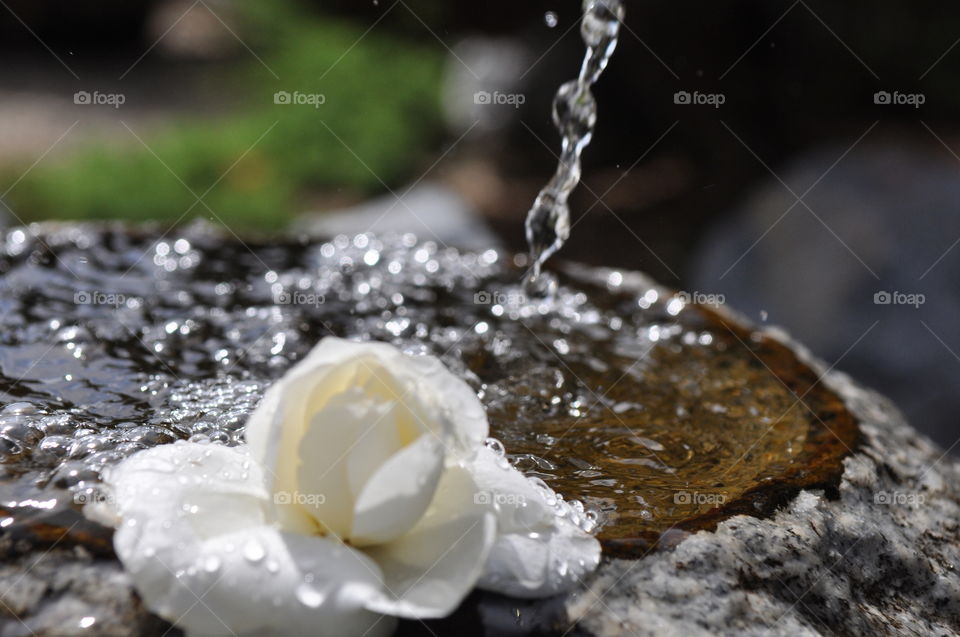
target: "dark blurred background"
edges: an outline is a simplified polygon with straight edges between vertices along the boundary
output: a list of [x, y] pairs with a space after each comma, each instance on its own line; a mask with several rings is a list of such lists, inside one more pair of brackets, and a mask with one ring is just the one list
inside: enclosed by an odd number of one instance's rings
[[[559, 141], [548, 116], [555, 87], [576, 75], [583, 49], [578, 33], [579, 1], [455, 3], [400, 0], [259, 3], [236, 0], [2, 0], [0, 12], [0, 212], [6, 225], [52, 220], [117, 218], [172, 226], [202, 217], [238, 233], [408, 230], [452, 245], [524, 247], [522, 222], [531, 200], [555, 167]], [[574, 230], [561, 258], [647, 271], [668, 285], [717, 296], [755, 321], [783, 326], [829, 363], [893, 397], [917, 427], [950, 449], [958, 438], [960, 313], [960, 135], [960, 4], [943, 2], [744, 1], [720, 3], [629, 0], [619, 48], [595, 91], [600, 111], [594, 139], [584, 155], [584, 181], [572, 199]]]

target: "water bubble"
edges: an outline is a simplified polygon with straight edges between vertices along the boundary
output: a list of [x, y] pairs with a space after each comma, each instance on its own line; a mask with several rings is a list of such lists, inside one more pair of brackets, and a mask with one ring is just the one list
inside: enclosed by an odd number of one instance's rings
[[542, 493], [544, 494], [548, 493], [552, 491], [549, 486], [545, 483], [543, 479], [539, 477], [530, 477], [528, 479], [530, 483]]
[[545, 23], [549, 28], [553, 28], [557, 26], [558, 22], [558, 17], [556, 13], [552, 11], [545, 12], [544, 19]]
[[599, 516], [597, 512], [593, 510], [587, 510], [584, 514], [581, 527], [585, 532], [590, 533], [596, 528], [599, 522]]
[[43, 437], [43, 433], [31, 423], [21, 420], [14, 420], [4, 417], [0, 417], [0, 433], [3, 437], [15, 442], [29, 447], [35, 445]]
[[525, 501], [520, 501], [517, 505], [512, 508], [512, 524], [517, 527], [531, 529], [542, 523], [544, 519], [542, 507], [533, 504]]
[[2, 409], [2, 413], [12, 415], [34, 414], [38, 412], [38, 407], [32, 403], [28, 402], [15, 402], [7, 405]]
[[213, 555], [210, 555], [203, 559], [203, 570], [209, 573], [214, 573], [218, 571], [221, 567], [222, 563], [221, 559], [217, 556]]

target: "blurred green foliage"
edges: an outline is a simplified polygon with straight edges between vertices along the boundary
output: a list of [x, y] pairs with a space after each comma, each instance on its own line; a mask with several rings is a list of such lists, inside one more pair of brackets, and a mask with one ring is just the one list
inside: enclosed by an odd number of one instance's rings
[[[240, 69], [210, 79], [210, 91], [219, 88], [240, 94], [240, 107], [213, 121], [174, 122], [163, 134], [156, 133], [120, 147], [91, 143], [63, 160], [43, 162], [30, 172], [8, 196], [14, 210], [27, 220], [117, 218], [174, 222], [200, 216], [240, 229], [279, 229], [298, 209], [298, 199], [311, 190], [344, 189], [362, 194], [393, 186], [414, 173], [440, 138], [441, 126], [439, 91], [443, 58], [439, 50], [390, 35], [386, 29], [372, 29], [364, 35], [364, 28], [300, 11], [288, 2], [250, 2], [242, 3], [239, 15], [242, 36], [264, 63], [239, 51]], [[274, 104], [277, 91], [310, 95], [323, 94], [324, 104]], [[11, 174], [21, 174], [23, 166], [11, 170]], [[204, 199], [199, 204], [191, 191]]]

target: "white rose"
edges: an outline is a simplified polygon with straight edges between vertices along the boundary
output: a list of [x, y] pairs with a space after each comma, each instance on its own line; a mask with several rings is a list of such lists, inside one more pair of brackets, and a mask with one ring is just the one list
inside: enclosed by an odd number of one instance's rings
[[477, 584], [508, 594], [530, 597], [550, 595], [576, 584], [599, 563], [599, 543], [551, 507], [553, 493], [527, 479], [483, 445], [489, 430], [482, 406], [472, 389], [430, 356], [408, 356], [388, 345], [327, 338], [271, 388], [247, 423], [247, 446], [234, 448], [181, 442], [137, 453], [107, 472], [108, 503], [88, 508], [89, 515], [116, 525], [114, 548], [148, 607], [193, 635], [266, 634], [301, 635], [389, 635], [397, 617], [425, 619], [448, 615]]

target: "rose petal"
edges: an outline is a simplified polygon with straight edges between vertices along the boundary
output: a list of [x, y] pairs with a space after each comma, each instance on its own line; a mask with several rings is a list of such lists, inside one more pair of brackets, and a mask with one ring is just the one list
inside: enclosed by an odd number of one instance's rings
[[370, 388], [370, 377], [391, 388], [388, 392], [379, 391], [379, 395], [389, 394], [388, 399], [401, 401], [410, 409], [417, 425], [444, 441], [450, 454], [467, 459], [488, 434], [487, 419], [481, 403], [469, 385], [446, 369], [439, 360], [431, 356], [408, 356], [386, 343], [355, 342], [327, 336], [304, 359], [288, 371], [269, 391], [248, 422], [245, 435], [255, 457], [270, 470], [268, 474], [273, 490], [290, 490], [294, 489], [296, 467], [278, 466], [278, 459], [295, 457], [295, 450], [309, 420], [335, 395], [360, 385], [357, 372], [364, 371], [367, 378], [366, 388]]
[[[390, 418], [356, 391], [347, 391], [330, 399], [323, 412], [316, 415], [297, 445], [296, 454], [277, 467], [281, 471], [286, 471], [286, 465], [296, 465], [292, 494], [284, 508], [298, 508], [311, 516], [326, 530], [341, 538], [348, 537], [353, 525], [355, 498], [350, 479], [350, 458], [359, 441], [367, 437], [384, 437], [379, 429], [388, 429], [393, 426]], [[359, 423], [369, 423], [366, 427]]]
[[[272, 491], [291, 494], [297, 491], [298, 450], [300, 442], [316, 412], [335, 396], [342, 395], [358, 385], [356, 381], [358, 352], [352, 349], [358, 344], [334, 338], [326, 338], [267, 390], [263, 399], [246, 423], [245, 436], [252, 455], [265, 469], [268, 488]], [[281, 517], [291, 520], [293, 529], [303, 525], [303, 513], [294, 505], [283, 507]]]
[[400, 537], [414, 527], [427, 510], [433, 499], [444, 468], [444, 451], [443, 444], [428, 434], [424, 435], [394, 455], [377, 469], [355, 500], [353, 524], [349, 537], [354, 545], [365, 546], [387, 543]]
[[[265, 468], [267, 487], [278, 496], [278, 514], [285, 529], [307, 532], [316, 531], [316, 524], [310, 511], [304, 509], [303, 500], [296, 497], [302, 492], [297, 474], [302, 465], [300, 458], [300, 445], [311, 424], [310, 407], [324, 400], [332, 410], [332, 417], [320, 421], [337, 425], [326, 437], [326, 444], [318, 448], [321, 453], [326, 452], [326, 458], [310, 458], [307, 468], [325, 472], [344, 456], [356, 439], [357, 431], [349, 413], [341, 412], [358, 399], [349, 391], [355, 371], [350, 365], [339, 368], [316, 367], [322, 360], [314, 352], [270, 388], [248, 422], [245, 434], [253, 456]], [[349, 528], [353, 502], [345, 488], [345, 476], [332, 472], [324, 486], [311, 485], [307, 494], [312, 502], [316, 502], [318, 493], [328, 498], [324, 522], [338, 533]]]
[[408, 443], [401, 435], [398, 419], [402, 418], [398, 412], [403, 412], [403, 406], [395, 401], [372, 405], [367, 419], [374, 421], [356, 439], [345, 460], [350, 491], [355, 497], [361, 493], [364, 487], [377, 470]]
[[[279, 409], [282, 393], [280, 385], [276, 383], [268, 388], [257, 407], [249, 417], [244, 427], [244, 437], [251, 456], [260, 464], [266, 466], [269, 458], [271, 466], [276, 455], [280, 440], [280, 436], [276, 434], [274, 427], [279, 425]], [[268, 471], [268, 479], [272, 477]], [[273, 482], [269, 479], [268, 484]]]
[[269, 515], [269, 505], [259, 469], [243, 451], [220, 446], [180, 443], [162, 446], [136, 454], [110, 471], [105, 479], [112, 493], [112, 512], [123, 521], [113, 538], [116, 552], [148, 607], [193, 635], [286, 634], [347, 635], [351, 634], [386, 635], [393, 631], [393, 621], [364, 609], [364, 602], [382, 588], [382, 575], [377, 564], [360, 552], [318, 537], [284, 533], [264, 524]]
[[[405, 371], [418, 383], [418, 392], [431, 406], [432, 418], [445, 424], [446, 429], [453, 433], [447, 437], [447, 452], [449, 457], [456, 460], [463, 460], [471, 458], [474, 450], [481, 446], [489, 434], [489, 426], [485, 410], [476, 393], [464, 380], [449, 371], [440, 360], [432, 356], [422, 355], [408, 358]], [[440, 435], [439, 430], [435, 430], [434, 435]]]
[[541, 598], [568, 591], [582, 584], [585, 578], [597, 568], [601, 554], [600, 542], [568, 521], [564, 521], [551, 531], [546, 531], [536, 538], [522, 534], [504, 534], [498, 537], [492, 549], [483, 574], [477, 584], [481, 588], [520, 598]]
[[418, 618], [441, 617], [453, 612], [474, 587], [496, 537], [496, 519], [490, 507], [475, 504], [477, 488], [469, 472], [455, 466], [447, 470], [440, 481], [434, 501], [418, 525], [401, 538], [387, 545], [365, 549], [377, 561], [384, 574], [384, 592], [368, 601], [367, 606], [370, 610], [403, 617]]
[[576, 586], [598, 566], [601, 553], [599, 542], [568, 519], [557, 516], [553, 508], [545, 499], [544, 492], [514, 468], [503, 464], [491, 450], [484, 448], [479, 451], [475, 460], [467, 466], [482, 493], [495, 503], [498, 511], [498, 536], [478, 584], [482, 588], [524, 598], [544, 597], [568, 590]]

